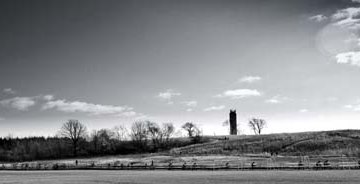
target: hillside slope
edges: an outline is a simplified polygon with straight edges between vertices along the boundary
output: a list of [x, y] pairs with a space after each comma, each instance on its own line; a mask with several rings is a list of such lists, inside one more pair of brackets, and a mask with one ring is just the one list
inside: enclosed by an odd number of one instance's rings
[[254, 135], [250, 136], [246, 135], [238, 136], [230, 136], [228, 140], [216, 139], [207, 143], [197, 144], [179, 148], [175, 148], [170, 151], [174, 155], [196, 155], [219, 154], [233, 155], [234, 154], [255, 154], [264, 153], [269, 154], [292, 155], [296, 156], [303, 155], [331, 155], [338, 156], [342, 155], [347, 156], [360, 156], [360, 130], [337, 130], [333, 131], [310, 132], [294, 133], [273, 134], [263, 135]]

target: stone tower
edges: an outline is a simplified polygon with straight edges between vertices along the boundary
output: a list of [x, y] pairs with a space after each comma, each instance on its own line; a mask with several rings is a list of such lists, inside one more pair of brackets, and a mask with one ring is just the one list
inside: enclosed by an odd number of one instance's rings
[[229, 116], [230, 128], [230, 135], [237, 135], [237, 123], [236, 114], [236, 110], [230, 110]]

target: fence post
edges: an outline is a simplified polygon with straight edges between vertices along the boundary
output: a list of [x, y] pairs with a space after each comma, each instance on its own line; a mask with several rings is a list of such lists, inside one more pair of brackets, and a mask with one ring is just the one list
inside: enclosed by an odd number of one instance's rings
[[196, 162], [193, 163], [193, 168], [191, 169], [196, 170], [196, 165], [197, 167]]

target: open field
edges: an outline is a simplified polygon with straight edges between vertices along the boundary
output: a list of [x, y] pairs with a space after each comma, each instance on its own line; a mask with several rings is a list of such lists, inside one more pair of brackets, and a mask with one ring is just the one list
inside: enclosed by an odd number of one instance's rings
[[118, 184], [122, 183], [131, 184], [139, 183], [144, 184], [170, 183], [185, 184], [192, 183], [197, 184], [240, 183], [256, 183], [261, 184], [284, 183], [310, 183], [314, 184], [337, 183], [355, 184], [360, 182], [360, 176], [358, 171], [344, 170], [339, 171], [215, 171], [198, 171], [194, 172], [188, 171], [150, 171], [146, 172], [140, 171], [0, 171], [0, 183], [5, 184], [15, 183], [24, 184], [36, 183], [37, 184], [46, 184], [50, 183], [55, 184], [65, 184], [76, 183], [80, 184], [99, 183], [109, 183]]
[[347, 168], [359, 169], [360, 163], [360, 130], [337, 130], [333, 131], [308, 132], [285, 134], [274, 134], [246, 136], [227, 136], [227, 140], [222, 136], [205, 136], [206, 142], [187, 146], [174, 148], [170, 150], [154, 153], [92, 157], [34, 161], [14, 162], [0, 162], [0, 170], [29, 170], [74, 169], [149, 169], [165, 169], [181, 169], [184, 167], [189, 170], [195, 164], [197, 169], [212, 169], [223, 168], [236, 170], [249, 168], [253, 169], [252, 164], [255, 163], [255, 169], [291, 168], [298, 169], [317, 169], [324, 166], [329, 169], [349, 169]]

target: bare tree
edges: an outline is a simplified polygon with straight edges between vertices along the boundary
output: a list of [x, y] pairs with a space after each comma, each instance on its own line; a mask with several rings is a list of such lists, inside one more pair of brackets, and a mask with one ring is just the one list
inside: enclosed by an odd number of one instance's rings
[[257, 118], [254, 118], [250, 119], [248, 124], [250, 128], [255, 132], [253, 133], [260, 135], [262, 131], [266, 124], [266, 121], [263, 119]]
[[100, 141], [99, 134], [97, 130], [93, 130], [90, 136], [92, 144], [93, 144], [93, 146], [95, 153], [98, 153], [99, 151], [100, 143], [99, 143]]
[[170, 137], [174, 134], [175, 130], [175, 128], [173, 124], [171, 123], [163, 123], [162, 126], [162, 132], [164, 141], [163, 141], [166, 147], [168, 145], [170, 141]]
[[119, 141], [127, 140], [128, 136], [128, 131], [126, 127], [122, 125], [117, 125], [119, 126], [115, 126], [112, 130], [114, 133], [115, 139], [117, 139]]
[[183, 126], [182, 124], [182, 128], [187, 132], [189, 137], [195, 137], [193, 136], [197, 133], [195, 132], [199, 132], [199, 130], [195, 124], [191, 122], [186, 122]]
[[73, 147], [73, 152], [74, 156], [77, 156], [77, 151], [79, 144], [80, 140], [86, 136], [86, 129], [85, 125], [84, 125], [77, 120], [68, 120], [67, 122], [63, 124], [62, 128], [60, 129], [60, 133], [61, 135], [70, 139]]
[[147, 120], [146, 124], [149, 138], [152, 140], [153, 146], [155, 150], [159, 148], [162, 142], [163, 136], [163, 134], [158, 124], [154, 122], [148, 121]]
[[133, 141], [136, 146], [138, 146], [139, 149], [143, 150], [146, 148], [147, 144], [147, 138], [148, 132], [147, 125], [146, 121], [137, 121], [133, 123], [131, 127], [131, 133], [130, 133], [132, 141]]

